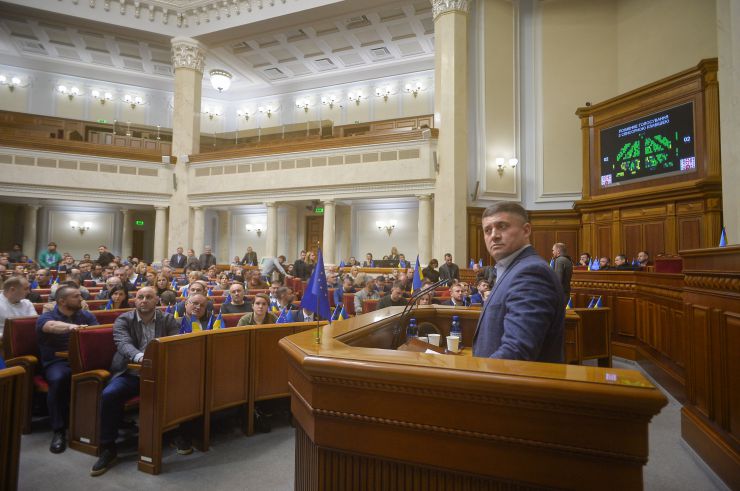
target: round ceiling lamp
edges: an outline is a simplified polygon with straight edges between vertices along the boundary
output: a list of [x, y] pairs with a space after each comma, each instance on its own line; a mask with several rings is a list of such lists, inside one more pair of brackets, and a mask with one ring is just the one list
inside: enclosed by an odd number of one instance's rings
[[228, 90], [231, 84], [232, 75], [228, 72], [224, 70], [218, 69], [214, 69], [209, 72], [210, 77], [210, 81], [214, 89], [215, 89], [221, 92]]

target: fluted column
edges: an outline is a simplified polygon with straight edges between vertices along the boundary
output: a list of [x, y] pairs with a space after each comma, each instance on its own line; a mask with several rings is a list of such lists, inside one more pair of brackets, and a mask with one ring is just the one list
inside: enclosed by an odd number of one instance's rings
[[466, 243], [467, 233], [466, 215], [467, 205], [468, 147], [468, 112], [467, 108], [468, 86], [468, 48], [467, 44], [468, 0], [432, 0], [435, 37], [435, 124], [439, 129], [438, 152], [439, 173], [437, 177], [434, 204], [434, 256], [439, 257], [448, 252], [458, 261], [463, 261], [467, 253]]
[[205, 222], [204, 217], [205, 210], [199, 206], [193, 206], [193, 235], [192, 246], [197, 256], [203, 253], [204, 245]]
[[323, 233], [322, 250], [325, 264], [336, 264], [335, 249], [335, 233], [336, 229], [335, 210], [335, 202], [332, 200], [326, 200], [323, 202], [324, 210]]
[[35, 258], [37, 253], [37, 219], [39, 207], [38, 205], [27, 205], [25, 208], [23, 244], [22, 245], [24, 253], [30, 258]]
[[133, 232], [131, 224], [131, 217], [128, 209], [121, 209], [122, 217], [122, 234], [121, 257], [125, 259], [126, 258], [132, 255], [132, 250]]
[[432, 195], [418, 195], [419, 202], [418, 219], [418, 252], [421, 265], [426, 265], [432, 257], [432, 228], [433, 224], [432, 213]]
[[202, 45], [193, 39], [175, 36], [172, 40], [172, 64], [174, 72], [174, 97], [172, 154], [178, 158], [173, 170], [172, 194], [170, 200], [169, 235], [169, 249], [173, 251], [180, 245], [188, 243], [189, 217], [188, 188], [188, 170], [187, 166], [188, 156], [199, 152], [200, 131], [201, 92], [203, 73], [205, 62], [205, 51]]
[[218, 212], [219, 226], [218, 251], [216, 252], [219, 263], [223, 263], [227, 264], [231, 262], [230, 252], [231, 253], [230, 247], [231, 229], [231, 212], [227, 210], [221, 210]]
[[165, 250], [167, 229], [167, 206], [155, 206], [155, 216], [154, 239], [153, 256], [152, 261], [160, 261], [167, 256], [167, 251]]
[[267, 212], [266, 236], [266, 257], [275, 257], [278, 255], [277, 244], [278, 219], [277, 210], [277, 204], [273, 202], [266, 202], [265, 204]]

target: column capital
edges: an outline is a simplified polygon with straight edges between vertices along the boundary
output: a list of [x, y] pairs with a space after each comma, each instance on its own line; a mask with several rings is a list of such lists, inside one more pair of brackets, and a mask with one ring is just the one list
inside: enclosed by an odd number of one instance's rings
[[120, 209], [120, 210], [124, 215], [126, 214], [131, 210], [124, 208]]
[[37, 210], [41, 208], [41, 205], [35, 204], [28, 204], [26, 205], [29, 209], [36, 210]]
[[422, 194], [416, 196], [419, 201], [432, 201], [430, 200], [434, 197], [433, 196], [432, 194]]
[[192, 38], [184, 37], [175, 37], [171, 40], [172, 48], [172, 62], [173, 70], [180, 68], [188, 68], [203, 73], [205, 64], [205, 50], [202, 44]]
[[469, 11], [469, 0], [431, 0], [434, 20], [441, 14], [449, 12], [458, 12], [467, 14]]
[[267, 201], [269, 202], [265, 202], [264, 204], [266, 208], [273, 208], [277, 206], [277, 203], [273, 201]]
[[332, 205], [336, 204], [336, 202], [334, 198], [326, 198], [328, 199], [323, 199], [322, 202], [323, 203], [326, 205]]
[[170, 206], [166, 205], [154, 205], [154, 209], [158, 211], [167, 210], [167, 208]]
[[201, 210], [204, 208], [201, 206], [191, 206], [191, 208], [195, 211]]

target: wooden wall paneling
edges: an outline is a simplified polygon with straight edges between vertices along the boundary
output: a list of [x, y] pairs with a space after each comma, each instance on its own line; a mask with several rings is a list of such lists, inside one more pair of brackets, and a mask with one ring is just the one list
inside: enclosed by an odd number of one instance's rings
[[636, 255], [636, 252], [640, 250], [640, 246], [643, 242], [642, 231], [643, 233], [642, 224], [638, 223], [624, 223], [622, 229], [622, 234], [623, 240], [620, 249], [616, 252], [626, 254], [629, 260]]
[[605, 256], [613, 258], [612, 249], [612, 227], [609, 225], [597, 225], [596, 236], [596, 243], [591, 253], [593, 257], [600, 257]]
[[702, 221], [701, 216], [687, 216], [677, 218], [678, 228], [678, 246], [679, 250], [693, 249], [697, 249], [701, 247], [701, 237]]
[[643, 240], [639, 247], [625, 251], [626, 254], [636, 256], [639, 251], [644, 247], [649, 248], [652, 257], [659, 255], [663, 255], [670, 252], [666, 250], [665, 229], [665, 221], [653, 221], [643, 224]]
[[740, 345], [740, 313], [724, 313], [722, 320], [723, 325], [722, 348], [725, 354], [721, 358], [726, 361], [722, 368], [723, 380], [721, 385], [726, 395], [726, 402], [725, 406], [727, 410], [723, 412], [726, 419], [725, 427], [732, 436], [736, 445], [740, 445], [740, 379], [737, 375], [740, 371], [740, 356], [736, 350]]
[[484, 265], [494, 264], [487, 250], [482, 229], [482, 218], [483, 208], [467, 208], [467, 256], [464, 260], [466, 265], [470, 258], [477, 260], [482, 258]]
[[689, 373], [690, 379], [689, 385], [691, 389], [687, 395], [692, 404], [708, 418], [710, 414], [709, 381], [709, 353], [710, 313], [707, 306], [687, 305], [690, 330], [691, 330], [690, 359]]
[[[677, 230], [676, 203], [672, 202], [666, 204], [666, 216], [663, 224], [664, 238], [664, 253], [674, 255], [678, 253]], [[654, 258], [657, 254], [654, 251], [650, 251]]]
[[678, 309], [671, 309], [672, 318], [669, 324], [671, 330], [670, 339], [670, 352], [669, 357], [676, 362], [677, 365], [685, 369], [686, 363], [685, 346], [685, 342], [684, 342], [686, 334], [683, 311]]
[[635, 299], [631, 297], [616, 296], [613, 308], [615, 321], [616, 332], [622, 335], [634, 337], [636, 333], [636, 310]]

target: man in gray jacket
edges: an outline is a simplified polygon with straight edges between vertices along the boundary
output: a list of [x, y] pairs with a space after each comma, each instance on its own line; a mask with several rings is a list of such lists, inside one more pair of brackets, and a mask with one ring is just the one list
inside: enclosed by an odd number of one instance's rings
[[572, 276], [573, 266], [572, 260], [570, 258], [567, 254], [567, 249], [565, 243], [555, 243], [552, 247], [553, 269], [561, 284], [564, 294], [564, 305], [567, 304], [570, 297], [570, 285]]
[[[128, 363], [141, 363], [148, 344], [155, 338], [179, 334], [180, 324], [172, 315], [164, 313], [156, 308], [159, 302], [155, 287], [143, 287], [138, 290], [135, 299], [135, 309], [116, 318], [113, 329], [113, 339], [117, 349], [111, 364], [111, 380], [102, 392], [100, 415], [100, 442], [101, 450], [99, 459], [92, 468], [91, 475], [96, 476], [106, 472], [116, 459], [117, 453], [115, 442], [124, 413], [124, 407], [126, 402], [139, 394], [140, 384], [138, 372], [128, 369]], [[184, 453], [184, 451], [178, 442], [178, 453]]]

